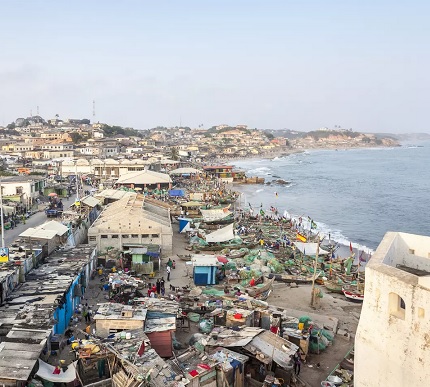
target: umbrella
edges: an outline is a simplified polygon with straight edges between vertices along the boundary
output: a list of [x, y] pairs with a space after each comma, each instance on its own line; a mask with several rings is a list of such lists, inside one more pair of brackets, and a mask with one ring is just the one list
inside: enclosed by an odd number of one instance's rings
[[49, 193], [48, 196], [53, 197], [53, 196], [57, 196], [57, 193], [53, 192], [51, 193]]
[[228, 259], [226, 257], [222, 256], [217, 256], [218, 263], [219, 262], [220, 262], [224, 264], [228, 263]]

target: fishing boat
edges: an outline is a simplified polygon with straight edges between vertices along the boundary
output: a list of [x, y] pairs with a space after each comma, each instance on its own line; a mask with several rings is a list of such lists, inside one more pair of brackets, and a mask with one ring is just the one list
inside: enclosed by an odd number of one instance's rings
[[343, 286], [345, 286], [345, 283], [337, 279], [333, 279], [335, 280], [326, 280], [324, 281], [324, 285], [330, 292], [343, 294]]
[[243, 248], [236, 250], [232, 250], [227, 254], [226, 255], [230, 258], [234, 259], [236, 258], [240, 258], [244, 257], [248, 252], [249, 254], [249, 249], [247, 248]]
[[298, 274], [299, 275], [289, 274], [269, 274], [269, 278], [273, 278], [280, 282], [289, 283], [304, 284], [308, 284], [312, 283], [313, 277], [313, 275], [306, 276]]
[[350, 285], [345, 285], [342, 287], [342, 291], [346, 298], [352, 301], [357, 302], [363, 302], [364, 298], [364, 288], [360, 288], [360, 286]]
[[192, 256], [190, 255], [178, 255], [180, 254], [176, 255], [183, 261], [191, 261]]
[[205, 245], [193, 245], [192, 248], [195, 251], [219, 251], [228, 248], [240, 249], [241, 248], [252, 248], [258, 245], [256, 244], [258, 243], [244, 243], [240, 244], [233, 244]]
[[[263, 278], [263, 285], [261, 286], [255, 286], [246, 288], [245, 291], [249, 296], [256, 298], [260, 295], [267, 292], [272, 289], [275, 278], [271, 278], [271, 279], [264, 277]], [[269, 296], [267, 295], [266, 299]]]

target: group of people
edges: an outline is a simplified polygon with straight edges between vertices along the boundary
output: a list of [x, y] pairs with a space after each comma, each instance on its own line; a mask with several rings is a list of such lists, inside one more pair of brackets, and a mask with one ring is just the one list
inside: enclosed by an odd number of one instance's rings
[[148, 284], [148, 289], [147, 293], [149, 298], [155, 298], [159, 296], [159, 295], [164, 296], [165, 294], [165, 281], [163, 276], [161, 279], [157, 279], [156, 283], [154, 284]]

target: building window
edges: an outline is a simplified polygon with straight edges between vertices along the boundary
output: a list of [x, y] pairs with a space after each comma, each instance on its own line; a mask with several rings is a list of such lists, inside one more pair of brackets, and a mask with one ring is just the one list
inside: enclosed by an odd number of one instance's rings
[[151, 238], [157, 238], [160, 236], [157, 234], [151, 234]]
[[143, 238], [147, 238], [150, 236], [147, 234], [142, 234], [141, 237]]
[[100, 237], [103, 239], [107, 239], [109, 237], [106, 235], [101, 235]]
[[125, 238], [129, 238], [129, 235], [127, 234], [123, 234], [122, 236], [123, 240]]
[[111, 235], [112, 240], [113, 239], [117, 239], [119, 237], [116, 233], [115, 235]]
[[89, 236], [89, 241], [91, 242], [95, 242], [97, 240], [96, 236]]
[[133, 234], [132, 233], [131, 238], [137, 238], [140, 237], [136, 234]]
[[21, 185], [20, 187], [16, 187], [16, 194], [22, 194], [23, 192], [23, 188]]
[[415, 250], [413, 249], [409, 249], [409, 254], [414, 255], [415, 254]]
[[395, 293], [389, 293], [389, 311], [390, 315], [403, 320], [405, 319], [405, 314], [406, 306], [405, 302], [402, 297]]

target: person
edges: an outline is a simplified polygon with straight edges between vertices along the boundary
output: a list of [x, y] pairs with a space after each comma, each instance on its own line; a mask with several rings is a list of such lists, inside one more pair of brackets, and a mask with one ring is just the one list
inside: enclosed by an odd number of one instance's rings
[[161, 284], [160, 279], [157, 279], [156, 284], [156, 291], [159, 296], [161, 289]]
[[171, 268], [173, 266], [173, 262], [172, 262], [171, 258], [169, 258], [167, 264], [167, 266]]
[[161, 294], [164, 298], [165, 292], [164, 281], [161, 285]]
[[250, 282], [250, 286], [252, 287], [255, 286], [255, 279], [253, 276]]
[[167, 281], [170, 281], [171, 267], [169, 265], [166, 267], [167, 277]]
[[163, 276], [160, 281], [160, 284], [161, 288], [165, 288], [165, 281]]
[[297, 351], [294, 356], [293, 361], [294, 359], [294, 371], [297, 376], [300, 374], [301, 363], [301, 359], [299, 351]]

